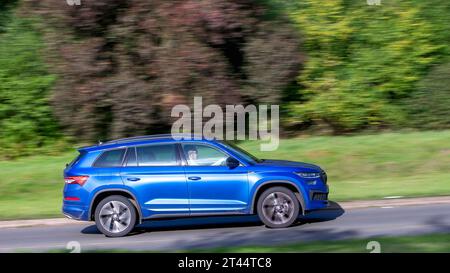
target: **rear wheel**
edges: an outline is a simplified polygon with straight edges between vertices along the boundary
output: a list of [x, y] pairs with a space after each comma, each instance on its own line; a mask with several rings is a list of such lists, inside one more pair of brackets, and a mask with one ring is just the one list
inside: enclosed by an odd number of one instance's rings
[[101, 201], [96, 208], [95, 213], [95, 221], [98, 229], [104, 234], [109, 237], [120, 237], [126, 235], [133, 230], [136, 222], [136, 211], [133, 204], [125, 197], [117, 195], [113, 195], [106, 198]]
[[267, 226], [271, 228], [282, 228], [287, 227], [293, 224], [296, 220], [299, 214], [300, 209], [300, 205], [294, 193], [290, 190], [286, 188], [282, 187], [274, 187], [268, 189], [262, 193], [258, 200], [257, 207], [257, 212], [259, 217], [263, 223]]

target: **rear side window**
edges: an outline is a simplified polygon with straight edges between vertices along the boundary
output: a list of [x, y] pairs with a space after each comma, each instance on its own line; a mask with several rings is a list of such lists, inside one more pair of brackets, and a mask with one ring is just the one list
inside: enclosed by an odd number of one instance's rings
[[177, 150], [175, 144], [163, 144], [161, 145], [153, 145], [136, 147], [138, 166], [178, 166], [177, 155]]
[[86, 153], [85, 151], [80, 151], [78, 156], [67, 165], [69, 167], [71, 167], [78, 163], [80, 160]]
[[101, 156], [96, 160], [93, 166], [96, 167], [117, 167], [122, 165], [122, 161], [125, 153], [125, 149], [118, 149], [114, 150], [111, 150], [103, 152]]

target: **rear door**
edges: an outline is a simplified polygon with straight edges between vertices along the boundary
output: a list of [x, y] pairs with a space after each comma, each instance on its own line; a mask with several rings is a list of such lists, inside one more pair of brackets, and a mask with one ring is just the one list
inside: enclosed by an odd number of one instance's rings
[[185, 177], [183, 165], [182, 167], [177, 147], [175, 143], [165, 143], [163, 144], [153, 144], [129, 148], [121, 175], [123, 180], [126, 185], [132, 187], [136, 193], [141, 207], [144, 218], [153, 218], [171, 216], [182, 216], [189, 215], [189, 202], [187, 184]]

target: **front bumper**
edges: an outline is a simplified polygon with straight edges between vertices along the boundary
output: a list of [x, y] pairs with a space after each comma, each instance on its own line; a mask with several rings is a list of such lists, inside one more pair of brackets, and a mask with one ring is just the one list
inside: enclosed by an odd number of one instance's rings
[[309, 199], [312, 201], [324, 201], [328, 202], [328, 192], [314, 191], [310, 191], [309, 194]]
[[321, 184], [314, 187], [311, 187], [307, 189], [307, 199], [305, 210], [314, 210], [327, 208], [329, 204], [328, 196], [329, 194], [329, 189], [328, 185], [324, 184], [321, 183]]

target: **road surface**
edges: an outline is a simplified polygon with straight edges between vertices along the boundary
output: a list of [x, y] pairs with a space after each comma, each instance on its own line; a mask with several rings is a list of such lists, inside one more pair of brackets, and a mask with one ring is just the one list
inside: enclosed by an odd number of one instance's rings
[[354, 238], [369, 238], [375, 236], [392, 236], [450, 232], [450, 204], [418, 205], [410, 206], [367, 208], [343, 210], [340, 206], [334, 203], [329, 209], [311, 214], [298, 225], [285, 229], [268, 229], [258, 222], [256, 216], [222, 217], [214, 217], [190, 219], [168, 220], [160, 220], [152, 222], [147, 222], [139, 226], [134, 234], [120, 238], [108, 238], [98, 232], [93, 222], [73, 222], [73, 224], [60, 226], [43, 226], [0, 229], [0, 252], [40, 252], [58, 249], [66, 249], [68, 242], [75, 241], [80, 244], [81, 250], [110, 249], [145, 250], [164, 251], [246, 245], [269, 245], [286, 244], [316, 240], [332, 240]]

